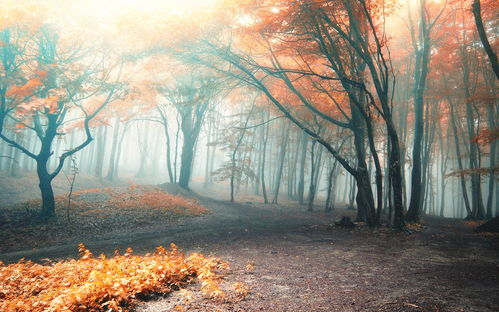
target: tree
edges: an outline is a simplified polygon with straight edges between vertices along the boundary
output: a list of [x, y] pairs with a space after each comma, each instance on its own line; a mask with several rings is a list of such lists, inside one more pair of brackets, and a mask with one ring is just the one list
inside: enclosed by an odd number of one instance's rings
[[248, 125], [251, 118], [254, 117], [253, 112], [255, 105], [253, 102], [249, 112], [239, 114], [242, 120], [237, 121], [237, 125], [234, 124], [224, 131], [221, 141], [216, 143], [223, 150], [227, 150], [229, 158], [229, 160], [223, 163], [221, 167], [211, 174], [221, 180], [229, 179], [230, 183], [230, 201], [235, 202], [236, 181], [238, 184], [243, 180], [255, 180], [256, 176], [254, 172], [251, 168], [251, 159], [248, 157], [246, 152], [253, 148], [245, 140], [246, 136], [251, 134], [247, 132], [251, 129]]
[[[240, 31], [242, 38], [225, 43], [213, 40], [204, 40], [201, 46], [190, 46], [190, 59], [236, 78], [262, 91], [277, 108], [293, 123], [326, 148], [356, 180], [358, 189], [357, 204], [361, 218], [365, 218], [370, 225], [378, 224], [376, 209], [382, 209], [382, 180], [381, 168], [374, 140], [374, 114], [378, 114], [387, 131], [391, 144], [389, 156], [391, 184], [395, 201], [395, 227], [403, 227], [402, 182], [400, 163], [400, 150], [397, 131], [392, 119], [391, 98], [392, 74], [384, 40], [379, 36], [376, 18], [382, 16], [375, 4], [361, 0], [350, 2], [341, 1], [329, 2], [301, 2], [285, 3], [273, 1], [267, 1], [250, 14], [256, 15], [254, 27]], [[357, 159], [355, 167], [339, 154], [335, 148], [302, 120], [304, 110], [333, 125], [349, 129], [354, 133]], [[378, 200], [375, 204], [367, 169], [365, 149], [366, 141], [376, 167], [376, 192]], [[250, 41], [252, 52], [245, 52], [245, 40]], [[321, 107], [316, 103], [319, 99], [327, 104]], [[289, 93], [284, 96], [281, 91], [285, 89]], [[342, 98], [348, 105], [340, 104]], [[334, 117], [333, 111], [339, 115]]]
[[[455, 176], [459, 179], [462, 197], [467, 218], [480, 219], [485, 217], [482, 182], [484, 174], [489, 176], [489, 185], [487, 205], [487, 209], [492, 215], [492, 208], [488, 208], [492, 203], [495, 190], [490, 178], [494, 177], [495, 157], [495, 144], [485, 145], [479, 144], [480, 133], [484, 131], [494, 131], [497, 112], [497, 103], [494, 84], [497, 79], [486, 62], [486, 57], [475, 34], [473, 16], [469, 10], [469, 1], [451, 1], [445, 24], [441, 25], [440, 48], [435, 50], [433, 67], [435, 72], [432, 85], [432, 92], [439, 95], [449, 109], [448, 127], [452, 130], [457, 167], [453, 172], [446, 175]], [[490, 165], [489, 169], [483, 166], [483, 157], [489, 153]]]
[[[48, 25], [43, 25], [32, 33], [21, 27], [6, 27], [1, 32], [2, 43], [0, 47], [0, 52], [2, 64], [1, 71], [6, 78], [0, 87], [0, 138], [29, 157], [36, 161], [37, 172], [42, 199], [41, 216], [48, 217], [55, 215], [55, 204], [51, 182], [62, 170], [65, 160], [92, 143], [91, 123], [112, 100], [117, 96], [119, 87], [118, 82], [120, 74], [120, 61], [105, 52], [97, 50], [92, 54], [80, 45], [73, 46], [74, 43], [59, 42], [57, 31]], [[49, 167], [49, 162], [54, 153], [52, 149], [55, 139], [66, 134], [65, 129], [70, 118], [81, 122], [85, 132], [85, 138], [83, 142], [64, 151], [60, 156], [53, 171]], [[6, 120], [14, 120], [18, 131], [34, 131], [41, 146], [38, 154], [5, 133]], [[93, 63], [96, 56], [98, 61]]]
[[171, 86], [165, 85], [157, 87], [160, 91], [175, 108], [180, 118], [180, 127], [183, 137], [182, 151], [180, 158], [180, 171], [178, 183], [182, 188], [189, 189], [192, 167], [196, 143], [204, 120], [204, 116], [210, 105], [214, 100], [220, 87], [220, 80], [212, 76], [197, 76], [192, 70], [189, 75], [175, 77], [175, 82]]
[[[407, 220], [419, 222], [424, 198], [422, 173], [422, 147], [424, 128], [424, 121], [423, 114], [425, 109], [424, 96], [429, 68], [431, 45], [431, 32], [444, 11], [445, 4], [433, 20], [429, 15], [429, 9], [425, 0], [419, 0], [419, 25], [416, 40], [416, 32], [413, 25], [412, 18], [409, 12], [409, 18], [411, 29], [411, 35], [415, 57], [414, 76], [413, 98], [415, 121], [415, 126], [413, 143], [412, 160], [411, 193], [409, 208], [407, 215]], [[406, 5], [410, 8], [410, 2]]]
[[499, 64], [497, 59], [497, 55], [491, 46], [483, 23], [482, 17], [481, 4], [481, 0], [473, 0], [472, 6], [472, 10], [474, 17], [476, 26], [481, 42], [486, 53], [488, 57], [492, 68], [495, 74], [497, 79], [499, 79]]

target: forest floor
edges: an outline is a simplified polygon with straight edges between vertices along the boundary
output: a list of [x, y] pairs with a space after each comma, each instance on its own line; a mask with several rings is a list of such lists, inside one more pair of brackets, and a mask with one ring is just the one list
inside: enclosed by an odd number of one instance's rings
[[179, 218], [165, 219], [151, 227], [145, 226], [126, 233], [120, 232], [97, 233], [91, 237], [87, 236], [62, 240], [50, 246], [34, 248], [29, 241], [19, 245], [19, 250], [0, 253], [0, 260], [10, 264], [24, 258], [39, 261], [45, 258], [57, 259], [77, 256], [76, 244], [82, 242], [95, 254], [103, 253], [112, 254], [114, 250], [132, 247], [136, 253], [145, 253], [160, 245], [166, 246], [173, 241], [187, 252], [197, 252], [218, 257], [229, 262], [231, 269], [226, 275], [221, 287], [227, 287], [240, 281], [251, 288], [249, 296], [240, 301], [219, 302], [204, 298], [196, 285], [188, 288], [192, 295], [186, 297], [184, 292], [174, 292], [164, 297], [143, 303], [137, 308], [137, 312], [194, 311], [390, 311], [424, 312], [459, 311], [499, 311], [499, 234], [476, 234], [472, 231], [476, 224], [454, 219], [426, 218], [423, 226], [412, 234], [394, 233], [387, 229], [376, 230], [360, 225], [354, 228], [335, 227], [334, 221], [345, 215], [353, 215], [353, 211], [338, 209], [333, 213], [306, 212], [304, 207], [287, 203], [282, 205], [263, 205], [256, 202], [233, 203], [193, 195], [210, 213], [191, 218]]
[[176, 223], [181, 219], [211, 213], [208, 209], [198, 203], [197, 199], [184, 197], [165, 192], [166, 185], [171, 190], [177, 190], [178, 186], [168, 184], [160, 186], [130, 184], [129, 186], [123, 186], [89, 189], [72, 193], [71, 198], [67, 195], [57, 195], [55, 199], [56, 207], [55, 212], [57, 217], [44, 219], [38, 217], [41, 200], [37, 199], [7, 206], [0, 210], [0, 253], [24, 249], [28, 246], [35, 248], [65, 244], [100, 237], [141, 232], [149, 232], [163, 229], [166, 225]]

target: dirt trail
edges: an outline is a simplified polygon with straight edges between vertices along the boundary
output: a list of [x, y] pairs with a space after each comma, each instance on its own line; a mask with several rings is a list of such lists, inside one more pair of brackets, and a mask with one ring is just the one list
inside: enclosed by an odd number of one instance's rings
[[[185, 250], [213, 254], [231, 263], [232, 270], [225, 279], [224, 287], [228, 287], [237, 280], [251, 286], [251, 294], [245, 301], [218, 303], [203, 298], [196, 285], [192, 285], [193, 298], [189, 303], [177, 292], [160, 299], [144, 303], [137, 310], [141, 312], [179, 311], [174, 307], [181, 305], [187, 311], [355, 311], [454, 312], [458, 311], [475, 312], [499, 311], [499, 235], [475, 235], [470, 227], [457, 220], [430, 218], [426, 220], [428, 228], [423, 232], [410, 235], [359, 227], [348, 229], [331, 226], [335, 218], [353, 212], [341, 210], [332, 215], [319, 212], [309, 213], [298, 207], [232, 203], [201, 197], [200, 202], [214, 212], [210, 215], [187, 219], [159, 231], [97, 238], [83, 242], [96, 254], [131, 247], [138, 253], [147, 252], [156, 246], [174, 242]], [[17, 261], [20, 257], [35, 260], [76, 256], [75, 242], [65, 245], [0, 254], [0, 260], [7, 262]], [[255, 269], [247, 270], [248, 264]]]
[[276, 205], [268, 206], [262, 206], [258, 204], [252, 204], [230, 203], [226, 201], [215, 200], [206, 197], [196, 196], [204, 206], [210, 209], [213, 213], [199, 217], [183, 219], [173, 224], [165, 225], [164, 229], [148, 232], [104, 235], [87, 240], [76, 241], [61, 245], [17, 251], [0, 254], [0, 260], [6, 263], [14, 262], [22, 258], [33, 260], [40, 260], [46, 258], [56, 259], [76, 256], [76, 245], [82, 241], [95, 254], [102, 253], [111, 254], [117, 249], [123, 250], [131, 246], [136, 252], [147, 252], [160, 245], [168, 245], [171, 241], [187, 250], [197, 249], [201, 246], [206, 246], [214, 242], [224, 243], [246, 238], [252, 236], [263, 236], [275, 233], [302, 231], [307, 225], [332, 223], [333, 217], [322, 213], [308, 213], [301, 209]]

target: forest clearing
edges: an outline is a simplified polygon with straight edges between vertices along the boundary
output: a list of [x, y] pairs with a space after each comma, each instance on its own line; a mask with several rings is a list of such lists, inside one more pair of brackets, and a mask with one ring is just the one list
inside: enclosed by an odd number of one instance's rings
[[498, 91], [499, 2], [492, 0], [182, 0], [1, 0], [0, 5], [0, 312], [333, 311], [414, 312], [499, 311], [499, 199], [498, 166], [499, 110]]

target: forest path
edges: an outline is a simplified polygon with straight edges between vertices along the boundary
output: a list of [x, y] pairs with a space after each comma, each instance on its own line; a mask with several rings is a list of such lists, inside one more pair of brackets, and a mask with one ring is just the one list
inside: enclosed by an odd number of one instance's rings
[[306, 212], [304, 207], [293, 207], [277, 205], [271, 205], [232, 203], [201, 196], [196, 196], [202, 205], [208, 208], [212, 213], [198, 217], [184, 218], [166, 226], [162, 229], [152, 231], [102, 235], [89, 239], [84, 239], [59, 245], [15, 251], [0, 254], [0, 260], [6, 263], [15, 262], [22, 258], [37, 261], [47, 258], [58, 259], [77, 256], [77, 244], [83, 243], [95, 254], [111, 254], [116, 250], [124, 250], [129, 247], [138, 253], [150, 252], [157, 246], [166, 246], [172, 242], [187, 251], [198, 250], [203, 246], [207, 247], [214, 242], [223, 244], [253, 236], [263, 236], [281, 233], [303, 232], [307, 226], [330, 223], [334, 221], [332, 215], [319, 212]]
[[[249, 297], [242, 301], [220, 303], [204, 298], [197, 285], [191, 285], [192, 298], [189, 302], [180, 292], [174, 292], [162, 298], [143, 303], [137, 307], [137, 312], [155, 312], [178, 311], [177, 304], [187, 311], [276, 311], [401, 312], [476, 312], [499, 311], [499, 235], [480, 235], [473, 233], [472, 226], [455, 219], [427, 218], [425, 231], [412, 234], [392, 233], [387, 229], [376, 230], [361, 226], [351, 229], [330, 226], [334, 219], [354, 212], [341, 209], [332, 214], [306, 212], [304, 207], [288, 205], [270, 205], [233, 203], [200, 197], [200, 202], [214, 212], [205, 216], [185, 219], [160, 231], [101, 237], [83, 241], [94, 254], [103, 253], [111, 254], [116, 249], [133, 248], [136, 253], [150, 252], [155, 247], [173, 242], [188, 252], [198, 252], [219, 257], [230, 263], [231, 269], [222, 283], [223, 289], [230, 289], [235, 282], [242, 282], [252, 288]], [[13, 262], [23, 257], [33, 260], [75, 257], [77, 242], [69, 244], [0, 254], [0, 261]]]

